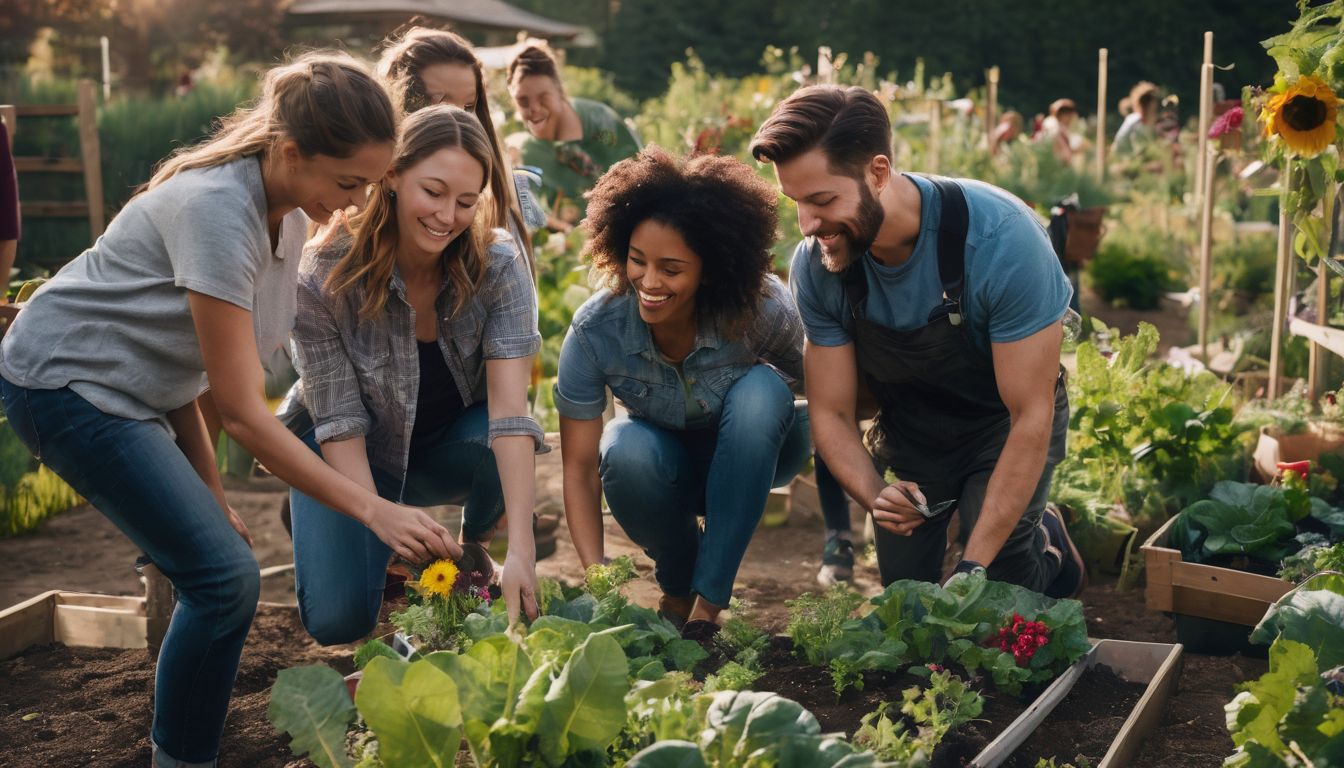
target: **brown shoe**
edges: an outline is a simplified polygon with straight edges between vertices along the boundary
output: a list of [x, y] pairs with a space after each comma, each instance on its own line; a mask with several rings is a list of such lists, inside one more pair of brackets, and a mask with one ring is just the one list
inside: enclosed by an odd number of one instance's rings
[[659, 598], [658, 614], [680, 631], [687, 622], [686, 618], [691, 612], [694, 602], [694, 597], [674, 597], [664, 594]]

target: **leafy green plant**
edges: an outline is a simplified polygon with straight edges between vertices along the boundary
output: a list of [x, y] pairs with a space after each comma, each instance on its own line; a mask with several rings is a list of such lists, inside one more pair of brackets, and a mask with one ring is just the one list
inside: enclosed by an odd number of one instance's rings
[[1334, 765], [1344, 753], [1344, 689], [1339, 686], [1340, 664], [1344, 662], [1344, 574], [1318, 574], [1277, 601], [1251, 635], [1252, 643], [1270, 643], [1268, 673], [1246, 684], [1226, 707], [1228, 729], [1238, 750], [1223, 763], [1233, 767]]
[[1319, 533], [1308, 532], [1299, 534], [1295, 537], [1295, 541], [1301, 548], [1295, 553], [1290, 554], [1283, 559], [1278, 574], [1280, 578], [1291, 583], [1298, 583], [1321, 570], [1344, 570], [1344, 542], [1331, 545], [1327, 536]]
[[737, 691], [748, 690], [763, 673], [758, 664], [749, 664], [735, 660], [728, 662], [715, 673], [707, 676], [703, 688], [704, 692], [711, 692], [733, 690]]
[[900, 711], [915, 727], [914, 731], [907, 730], [901, 720], [893, 721], [885, 714], [891, 703], [885, 702], [875, 711], [864, 716], [854, 738], [855, 745], [869, 748], [880, 758], [900, 764], [922, 764], [928, 760], [947, 733], [980, 715], [983, 708], [983, 696], [969, 688], [963, 680], [942, 669], [932, 673], [928, 687], [914, 686], [903, 690]]
[[1114, 306], [1145, 310], [1156, 309], [1163, 295], [1177, 286], [1173, 273], [1171, 256], [1162, 250], [1163, 241], [1150, 231], [1137, 241], [1127, 243], [1111, 237], [1102, 242], [1097, 254], [1087, 267], [1087, 275], [1091, 284], [1099, 295]]
[[272, 688], [267, 715], [277, 731], [291, 735], [290, 749], [298, 756], [307, 755], [311, 761], [322, 768], [348, 768], [350, 761], [345, 752], [346, 730], [355, 718], [356, 712], [342, 675], [330, 668], [319, 664], [280, 671]]
[[[923, 663], [957, 663], [973, 674], [979, 670], [990, 676], [997, 687], [1016, 694], [1026, 684], [1048, 681], [1081, 657], [1090, 647], [1080, 602], [1072, 600], [1053, 600], [1015, 585], [967, 575], [954, 578], [944, 587], [923, 582], [897, 581], [872, 600], [875, 607], [866, 618], [888, 638], [909, 647], [909, 656]], [[1022, 666], [1011, 651], [1003, 651], [998, 645], [997, 630], [1011, 622], [1015, 614], [1046, 625], [1049, 640], [1037, 648]]]
[[627, 764], [628, 768], [742, 768], [770, 765], [831, 766], [838, 768], [856, 768], [882, 765], [872, 752], [860, 752], [842, 739], [821, 734], [817, 719], [799, 704], [772, 693], [723, 691], [696, 696], [692, 701], [692, 714], [683, 738], [661, 740], [637, 753]]
[[621, 586], [637, 576], [632, 559], [628, 556], [622, 556], [612, 560], [609, 564], [594, 563], [588, 567], [585, 573], [585, 584], [589, 593], [599, 601], [617, 590]]
[[801, 651], [811, 665], [824, 665], [834, 657], [836, 644], [842, 635], [842, 626], [863, 602], [863, 597], [843, 584], [837, 584], [821, 595], [806, 593], [792, 600], [785, 601], [790, 617], [786, 630], [797, 651]]
[[[1177, 367], [1149, 361], [1159, 341], [1155, 327], [1141, 322], [1137, 334], [1120, 338], [1106, 356], [1099, 344], [1090, 341], [1078, 345], [1076, 370], [1069, 385], [1070, 407], [1069, 453], [1059, 469], [1054, 499], [1077, 493], [1126, 506], [1135, 527], [1151, 531], [1177, 511], [1204, 497], [1217, 481], [1245, 477], [1250, 426], [1235, 421], [1231, 388], [1210, 373], [1189, 375]], [[1111, 332], [1099, 323], [1098, 331]]]
[[1344, 511], [1333, 507], [1321, 499], [1307, 495], [1306, 487], [1270, 486], [1225, 481], [1217, 484], [1207, 499], [1197, 502], [1181, 512], [1171, 529], [1169, 541], [1193, 562], [1208, 562], [1221, 557], [1243, 556], [1275, 565], [1301, 546], [1295, 539], [1298, 530], [1296, 524], [1309, 516], [1327, 528], [1336, 537], [1344, 536]]

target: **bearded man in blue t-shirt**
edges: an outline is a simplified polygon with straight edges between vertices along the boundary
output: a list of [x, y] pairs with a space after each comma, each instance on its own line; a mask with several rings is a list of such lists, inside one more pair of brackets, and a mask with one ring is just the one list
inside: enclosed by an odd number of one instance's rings
[[[789, 280], [806, 330], [806, 385], [815, 447], [847, 493], [873, 514], [882, 583], [908, 578], [937, 581], [941, 575], [950, 518], [957, 509], [969, 537], [954, 573], [986, 571], [989, 578], [1016, 583], [1053, 597], [1073, 596], [1082, 590], [1086, 571], [1057, 512], [1045, 509], [1053, 468], [1064, 456], [1069, 409], [1060, 361], [1063, 320], [1072, 292], [1040, 222], [1026, 206], [1006, 192], [983, 183], [898, 173], [892, 168], [891, 127], [884, 105], [871, 93], [859, 87], [810, 86], [782, 101], [756, 134], [750, 149], [758, 160], [774, 164], [783, 193], [796, 202], [803, 239], [793, 257]], [[862, 437], [856, 427], [861, 391], [875, 397], [878, 410], [872, 427]]]

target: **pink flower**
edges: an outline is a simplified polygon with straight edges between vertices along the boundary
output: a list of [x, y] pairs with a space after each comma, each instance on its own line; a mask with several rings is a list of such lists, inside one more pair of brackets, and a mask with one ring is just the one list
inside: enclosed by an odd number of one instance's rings
[[1244, 116], [1243, 108], [1239, 105], [1231, 108], [1215, 119], [1209, 130], [1209, 138], [1218, 138], [1236, 131], [1240, 130]]

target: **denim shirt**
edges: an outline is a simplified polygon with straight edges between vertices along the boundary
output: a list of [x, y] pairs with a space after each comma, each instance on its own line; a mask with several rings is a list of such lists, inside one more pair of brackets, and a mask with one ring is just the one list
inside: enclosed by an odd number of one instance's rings
[[[562, 347], [553, 399], [560, 416], [587, 421], [601, 416], [606, 404], [605, 387], [609, 387], [633, 418], [643, 418], [667, 429], [685, 430], [687, 399], [675, 367], [665, 361], [655, 347], [648, 325], [641, 319], [634, 291], [619, 296], [603, 289], [585, 302], [576, 313]], [[766, 285], [758, 314], [742, 339], [725, 339], [716, 323], [701, 323], [692, 350], [682, 363], [686, 384], [713, 423], [717, 424], [728, 389], [755, 365], [763, 362], [772, 366], [799, 393], [803, 376], [803, 331], [799, 316], [787, 288], [772, 274]]]
[[[365, 436], [370, 464], [405, 478], [420, 381], [414, 315], [399, 271], [394, 268], [384, 314], [375, 320], [360, 322], [358, 312], [366, 294], [360, 287], [335, 297], [323, 289], [328, 275], [350, 246], [350, 236], [344, 235], [307, 250], [299, 267], [298, 314], [293, 335], [296, 367], [301, 377], [281, 406], [280, 419], [292, 424], [301, 421], [304, 409], [311, 416], [319, 443]], [[438, 343], [465, 406], [486, 400], [485, 360], [525, 357], [536, 353], [540, 346], [537, 303], [529, 268], [506, 231], [496, 229], [486, 257], [485, 273], [479, 289], [456, 316], [452, 316], [453, 290], [446, 276], [436, 300], [439, 323]], [[490, 438], [503, 434], [527, 434], [540, 441], [544, 435], [531, 418], [498, 420], [505, 426], [492, 422]]]

